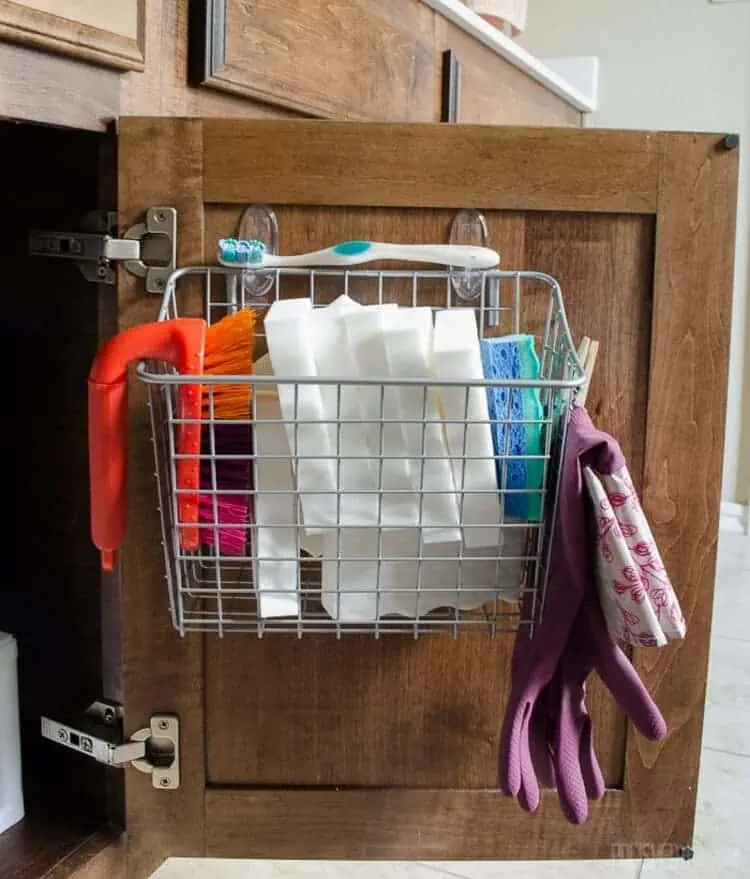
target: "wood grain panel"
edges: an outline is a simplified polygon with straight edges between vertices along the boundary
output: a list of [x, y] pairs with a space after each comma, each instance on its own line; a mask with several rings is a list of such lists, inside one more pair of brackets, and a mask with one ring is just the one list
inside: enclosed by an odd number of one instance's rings
[[[207, 763], [208, 780], [215, 784], [293, 785], [297, 784], [459, 787], [492, 787], [496, 780], [497, 734], [505, 705], [512, 636], [491, 640], [469, 636], [458, 640], [426, 639], [414, 644], [398, 639], [345, 638], [341, 643], [322, 639], [209, 639], [206, 656]], [[653, 218], [636, 215], [532, 214], [486, 211], [490, 244], [501, 252], [503, 267], [547, 270], [561, 280], [576, 339], [586, 332], [603, 340], [603, 357], [590, 400], [601, 426], [621, 438], [639, 483], [644, 446], [653, 234]], [[280, 251], [290, 253], [315, 249], [349, 237], [415, 243], [447, 240], [454, 211], [279, 207]], [[588, 697], [606, 781], [615, 787], [623, 781], [625, 724], [608, 694], [595, 682]], [[206, 260], [212, 259], [215, 240], [235, 233], [241, 212], [234, 206], [220, 206], [206, 212]], [[548, 291], [529, 289], [523, 329], [541, 332], [548, 301]], [[591, 290], [608, 306], [591, 309]], [[279, 688], [273, 669], [284, 669], [284, 686]], [[405, 285], [402, 302], [411, 302], [411, 284]], [[305, 296], [308, 290], [293, 288], [282, 293]], [[444, 287], [440, 285], [435, 302], [444, 302]], [[389, 285], [388, 296], [399, 293]], [[341, 291], [331, 288], [331, 299]]]
[[271, 0], [221, 0], [206, 5], [210, 11], [202, 13], [214, 21], [202, 25], [215, 34], [208, 62], [201, 58], [199, 82], [213, 87], [317, 116], [357, 119], [382, 119], [411, 121], [435, 119], [434, 72], [435, 63], [433, 13], [421, 0], [357, 0], [353, 2], [311, 3], [300, 0], [280, 4]]
[[[368, 785], [468, 787], [493, 787], [497, 772], [497, 737], [505, 700], [512, 638], [504, 637], [423, 638], [416, 642], [408, 638], [346, 637], [340, 641], [327, 637], [288, 638], [276, 636], [258, 640], [254, 638], [208, 639], [206, 649], [207, 778], [214, 783], [268, 785]], [[351, 237], [410, 242], [447, 240], [454, 211], [280, 207], [278, 211], [281, 252], [305, 251]], [[235, 206], [212, 207], [206, 214], [206, 258], [211, 260], [216, 239], [235, 232], [241, 214]], [[490, 221], [491, 242], [504, 251], [518, 250], [516, 236], [522, 217], [498, 216], [497, 224]], [[386, 294], [411, 302], [411, 283], [398, 290], [390, 283]], [[444, 302], [445, 286], [440, 284], [435, 301]], [[307, 295], [307, 288], [282, 291], [292, 295]], [[341, 292], [331, 289], [331, 298]]]
[[278, 122], [260, 125], [247, 120], [216, 121], [205, 124], [205, 198], [211, 202], [244, 203], [251, 201], [320, 205], [450, 207], [457, 205], [498, 209], [615, 212], [648, 212], [655, 209], [659, 142], [652, 134], [637, 132], [572, 131], [565, 129], [499, 129], [481, 126], [357, 124], [326, 122]]
[[[112, 30], [94, 24], [87, 15], [83, 21], [75, 17], [78, 11], [76, 4], [61, 0], [44, 4], [46, 8], [39, 9], [22, 2], [0, 1], [0, 38], [121, 70], [142, 70], [144, 66], [143, 28], [144, 0], [124, 0], [133, 7], [136, 20], [135, 34], [124, 34], [121, 25]], [[94, 9], [93, 22], [103, 21], [101, 14]], [[123, 17], [118, 9], [113, 13], [118, 22]]]
[[508, 61], [436, 13], [436, 51], [452, 50], [460, 67], [459, 109], [457, 123], [482, 124], [571, 126], [578, 127], [582, 125], [583, 114], [524, 73]]
[[632, 836], [651, 841], [655, 819], [659, 822], [661, 835], [686, 844], [692, 837], [704, 705], [715, 568], [727, 386], [737, 182], [737, 152], [723, 150], [721, 137], [709, 135], [667, 134], [661, 135], [661, 167], [645, 465], [644, 506], [688, 623], [687, 640], [657, 651], [637, 650], [637, 668], [664, 712], [671, 734], [663, 744], [651, 744], [630, 736], [625, 781], [631, 801]]
[[[128, 514], [126, 543], [119, 563], [123, 586], [124, 699], [127, 734], [143, 726], [154, 711], [173, 712], [181, 717], [181, 789], [166, 793], [153, 789], [150, 777], [131, 771], [126, 778], [129, 875], [140, 878], [149, 875], [168, 856], [203, 854], [204, 725], [202, 659], [202, 638], [180, 639], [171, 626], [164, 577], [164, 561], [158, 538], [160, 527], [157, 509], [148, 411], [144, 385], [133, 378], [129, 387], [128, 472]], [[202, 155], [201, 121], [195, 120], [123, 119], [119, 128], [119, 225], [124, 229], [141, 219], [146, 207], [165, 203], [177, 208], [179, 216], [178, 261], [181, 265], [200, 262], [203, 251]], [[118, 296], [120, 329], [156, 319], [158, 299], [144, 296], [141, 282], [123, 271], [119, 274]]]
[[211, 783], [296, 786], [315, 785], [484, 788], [494, 786], [497, 772], [497, 735], [506, 696], [510, 638], [475, 636], [453, 639], [449, 637], [411, 638], [323, 637], [212, 640], [208, 647], [206, 674], [208, 746], [208, 778]]
[[565, 820], [554, 795], [545, 795], [540, 811], [533, 817], [521, 811], [516, 802], [493, 791], [377, 790], [341, 791], [227, 791], [216, 789], [207, 791], [207, 856], [242, 857], [348, 859], [473, 859], [477, 857], [514, 860], [524, 852], [540, 858], [574, 859], [613, 856], [613, 846], [623, 838], [624, 795], [610, 791], [583, 828], [572, 828]]
[[[598, 427], [616, 437], [624, 452], [638, 488], [642, 485], [649, 367], [650, 324], [655, 227], [653, 217], [640, 215], [550, 214], [526, 214], [524, 268], [549, 273], [561, 283], [566, 312], [575, 342], [585, 334], [602, 342], [589, 394], [587, 408]], [[541, 324], [546, 305], [545, 296], [542, 301], [527, 303], [534, 315], [527, 313], [526, 323]]]

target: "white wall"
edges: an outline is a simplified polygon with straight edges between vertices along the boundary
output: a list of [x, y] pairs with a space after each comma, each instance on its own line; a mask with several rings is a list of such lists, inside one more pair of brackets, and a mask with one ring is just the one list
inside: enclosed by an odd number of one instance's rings
[[733, 323], [731, 341], [729, 399], [723, 487], [723, 499], [745, 503], [750, 499], [750, 354], [747, 350], [750, 222], [750, 2], [711, 3], [707, 0], [529, 0], [529, 20], [521, 43], [540, 58], [596, 54], [600, 59], [600, 110], [589, 117], [589, 125], [598, 127], [739, 132], [742, 140]]

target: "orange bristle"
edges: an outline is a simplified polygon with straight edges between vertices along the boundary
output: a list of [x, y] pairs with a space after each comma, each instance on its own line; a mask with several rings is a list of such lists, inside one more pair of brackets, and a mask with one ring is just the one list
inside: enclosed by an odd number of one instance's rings
[[[244, 309], [222, 319], [207, 329], [204, 362], [204, 375], [251, 375], [254, 347], [255, 312], [250, 309]], [[251, 401], [251, 390], [249, 385], [217, 384], [213, 386], [213, 418], [220, 419], [246, 418], [250, 415]], [[203, 415], [208, 418], [212, 412], [208, 389], [204, 387], [203, 400]]]

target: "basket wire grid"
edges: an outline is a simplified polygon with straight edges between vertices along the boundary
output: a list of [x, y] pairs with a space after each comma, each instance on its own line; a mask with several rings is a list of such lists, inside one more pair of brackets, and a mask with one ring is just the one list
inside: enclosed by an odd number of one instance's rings
[[[266, 269], [271, 289], [263, 300], [245, 300], [240, 270], [217, 267], [188, 267], [176, 271], [168, 282], [158, 319], [181, 318], [181, 299], [188, 284], [202, 283], [205, 318], [210, 325], [241, 308], [251, 307], [262, 313], [278, 298], [309, 296], [314, 307], [324, 306], [344, 292], [363, 304], [427, 305], [433, 308], [474, 308], [481, 338], [533, 330], [541, 366], [539, 380], [511, 379], [472, 381], [341, 376], [335, 379], [221, 375], [185, 377], [162, 362], [142, 362], [136, 370], [148, 389], [167, 585], [173, 626], [180, 632], [247, 633], [328, 633], [411, 634], [477, 632], [493, 635], [527, 625], [531, 633], [543, 610], [549, 545], [557, 504], [556, 460], [564, 443], [572, 397], [585, 378], [570, 337], [559, 284], [545, 273], [494, 271], [482, 273], [481, 294], [474, 302], [461, 302], [454, 291], [449, 271]], [[462, 416], [450, 420], [467, 433], [469, 388], [506, 388], [507, 410], [489, 424], [504, 431], [504, 448], [495, 450], [498, 485], [488, 490], [498, 497], [496, 520], [470, 523], [464, 520], [464, 491], [454, 491], [460, 536], [473, 527], [494, 527], [498, 539], [492, 547], [470, 548], [465, 541], [433, 542], [421, 514], [440, 492], [425, 485], [425, 469], [438, 459], [427, 450], [428, 431], [445, 430], [445, 419], [429, 401], [445, 386], [462, 389], [467, 404]], [[333, 491], [339, 519], [316, 540], [305, 528], [303, 508], [305, 498], [296, 482], [280, 490], [258, 488], [260, 468], [287, 459], [293, 474], [324, 456], [302, 452], [296, 438], [308, 422], [298, 414], [301, 387], [327, 388], [335, 402], [335, 417], [323, 422], [332, 433], [337, 483]], [[181, 549], [176, 464], [179, 457], [177, 389], [185, 383], [202, 384], [210, 413], [202, 421], [201, 463], [209, 465], [210, 485], [201, 484], [201, 495], [212, 499], [214, 516], [201, 519], [202, 546], [195, 553]], [[410, 495], [420, 514], [406, 547], [380, 516], [385, 504], [400, 500], [399, 491], [384, 489], [384, 468], [401, 453], [389, 455], [382, 439], [386, 430], [415, 428], [422, 433], [421, 449], [408, 449], [409, 464], [420, 473]], [[259, 530], [270, 527], [286, 529], [294, 535], [284, 560], [290, 581], [283, 584], [284, 596], [297, 595], [298, 606], [294, 615], [267, 618], [259, 612], [259, 565], [280, 559], [258, 553]], [[247, 418], [226, 421], [213, 417], [215, 388], [229, 384], [250, 384], [254, 401], [287, 385], [293, 391], [294, 418], [267, 420], [256, 408]], [[368, 460], [377, 468], [373, 493], [379, 516], [373, 527], [341, 523], [341, 511], [353, 493], [341, 476], [343, 466]], [[380, 446], [347, 458], [341, 455], [342, 431], [355, 420], [342, 411], [342, 393], [374, 392], [379, 400], [378, 417], [357, 422], [376, 431]], [[218, 454], [214, 437], [218, 427], [234, 424], [252, 434], [273, 424], [284, 428], [290, 441], [271, 451], [256, 452], [251, 441], [245, 453]], [[217, 502], [236, 499], [239, 494], [248, 499], [250, 514], [240, 528], [247, 533], [239, 553], [223, 552]], [[538, 521], [511, 519], [505, 512], [505, 499], [514, 492], [539, 495], [544, 513]], [[541, 483], [534, 489], [507, 488], [508, 466], [522, 457], [542, 465]], [[511, 393], [532, 389], [538, 390], [542, 417], [518, 422], [511, 411]], [[405, 388], [422, 399], [421, 411], [405, 422], [389, 417], [388, 398]], [[539, 425], [542, 443], [537, 455], [510, 454], [511, 429]], [[253, 510], [276, 495], [297, 512], [292, 523], [256, 521]], [[248, 489], [219, 488], [222, 465], [248, 461], [253, 475]], [[364, 602], [368, 610], [353, 618], [339, 611], [351, 601]], [[347, 545], [367, 532], [369, 550], [352, 552]], [[257, 321], [256, 354], [266, 349], [262, 323]], [[464, 449], [458, 456], [462, 474], [473, 459]]]

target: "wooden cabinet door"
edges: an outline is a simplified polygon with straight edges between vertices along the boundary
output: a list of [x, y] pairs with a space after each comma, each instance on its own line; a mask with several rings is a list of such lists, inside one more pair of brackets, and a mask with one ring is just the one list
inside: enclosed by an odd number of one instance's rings
[[[182, 723], [182, 782], [178, 792], [158, 792], [138, 772], [126, 775], [129, 875], [144, 877], [167, 855], [309, 858], [505, 859], [637, 856], [646, 844], [667, 855], [692, 841], [717, 535], [730, 314], [737, 155], [719, 135], [458, 126], [125, 118], [119, 128], [119, 213], [122, 228], [132, 225], [151, 204], [174, 205], [179, 212], [179, 263], [213, 262], [217, 237], [233, 233], [246, 203], [272, 203], [279, 217], [282, 252], [303, 251], [351, 237], [408, 242], [445, 240], [456, 208], [481, 208], [504, 267], [546, 271], [560, 279], [575, 339], [586, 333], [603, 343], [588, 406], [597, 424], [620, 439], [690, 627], [686, 641], [660, 650], [636, 650], [634, 663], [666, 716], [670, 735], [662, 744], [647, 743], [633, 732], [596, 681], [589, 689], [597, 746], [610, 790], [583, 830], [567, 825], [552, 792], [532, 817], [496, 790], [498, 732], [507, 696], [512, 636], [342, 638], [195, 634], [180, 639], [170, 627], [144, 388], [134, 379], [130, 395], [128, 537], [122, 557], [124, 700], [129, 731], [156, 711], [175, 711]], [[119, 327], [155, 319], [157, 306], [137, 280], [122, 272], [119, 283]]]

